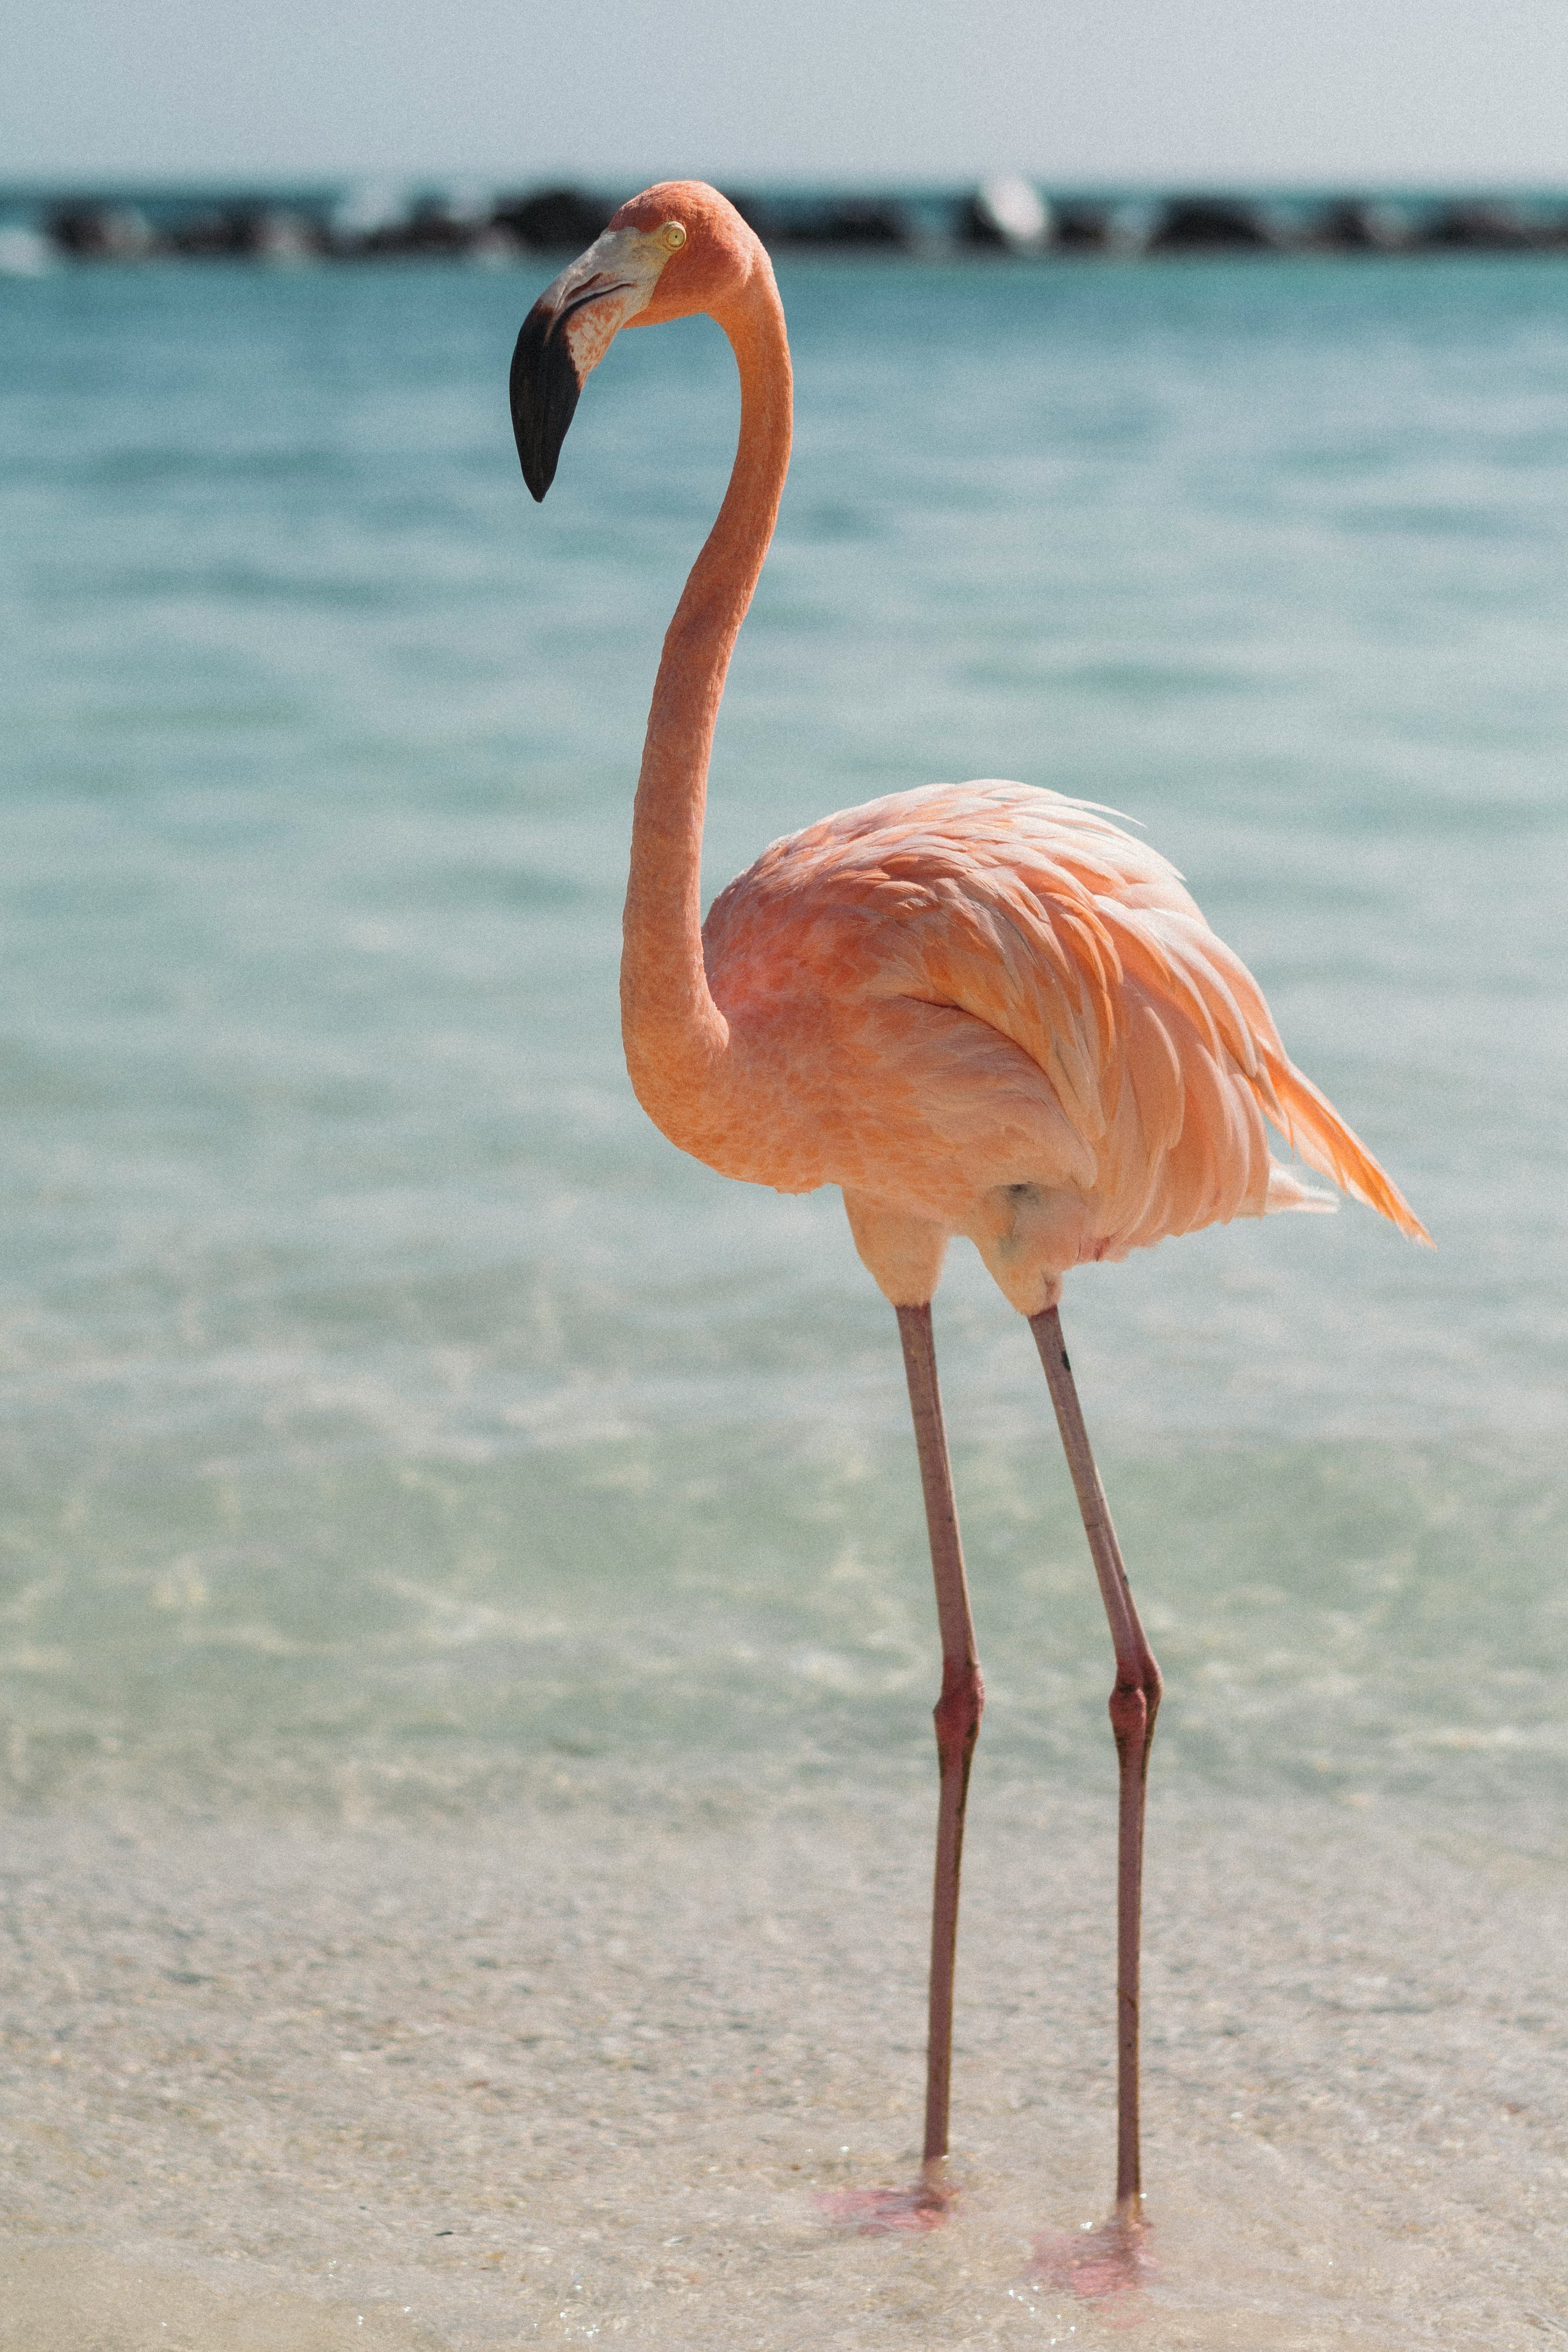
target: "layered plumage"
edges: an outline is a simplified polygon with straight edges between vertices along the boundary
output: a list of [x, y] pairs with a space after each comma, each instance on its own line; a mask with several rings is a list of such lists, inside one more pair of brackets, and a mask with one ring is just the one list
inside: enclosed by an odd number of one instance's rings
[[1016, 782], [986, 782], [910, 790], [838, 814], [773, 845], [716, 900], [702, 931], [709, 990], [728, 1022], [736, 1087], [703, 1155], [730, 1172], [793, 1191], [832, 1181], [879, 1211], [974, 1239], [1005, 1290], [1026, 1314], [1052, 1300], [1066, 1269], [1242, 1215], [1333, 1204], [1269, 1158], [1266, 1119], [1318, 1171], [1418, 1237], [1422, 1227], [1360, 1141], [1287, 1056], [1257, 982], [1207, 925], [1173, 866], [1094, 805]]

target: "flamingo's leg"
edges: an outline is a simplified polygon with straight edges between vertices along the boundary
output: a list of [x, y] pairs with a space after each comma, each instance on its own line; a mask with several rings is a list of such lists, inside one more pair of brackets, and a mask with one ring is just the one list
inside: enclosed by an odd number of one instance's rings
[[928, 2168], [939, 2163], [948, 2150], [953, 1983], [962, 1849], [968, 1783], [984, 1699], [937, 1380], [930, 1304], [897, 1307], [919, 1456], [931, 1555], [943, 1661], [942, 1694], [934, 1712], [941, 1779], [932, 1916], [926, 2106], [923, 2158]]
[[1089, 1442], [1055, 1305], [1030, 1318], [1053, 1402], [1109, 1622], [1116, 1657], [1116, 1683], [1109, 1704], [1120, 1767], [1118, 1902], [1118, 2130], [1117, 2210], [1123, 2221], [1137, 2220], [1141, 2208], [1139, 2074], [1141, 1894], [1145, 1791], [1149, 1752], [1163, 1687], [1161, 1674], [1139, 1622], [1106, 1500]]

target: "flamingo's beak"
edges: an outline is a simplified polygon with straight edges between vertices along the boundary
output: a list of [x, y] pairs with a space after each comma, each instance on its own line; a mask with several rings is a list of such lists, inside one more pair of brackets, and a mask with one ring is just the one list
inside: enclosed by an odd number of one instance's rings
[[584, 382], [619, 329], [647, 307], [673, 247], [658, 234], [626, 226], [608, 229], [545, 290], [524, 321], [512, 357], [510, 383], [511, 415], [523, 477], [534, 499], [541, 502], [553, 479], [560, 451]]

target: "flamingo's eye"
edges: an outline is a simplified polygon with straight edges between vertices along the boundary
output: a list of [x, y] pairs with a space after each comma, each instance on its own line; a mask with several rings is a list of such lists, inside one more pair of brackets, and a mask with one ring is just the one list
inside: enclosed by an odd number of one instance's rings
[[687, 241], [687, 231], [679, 223], [671, 221], [666, 224], [657, 232], [658, 239], [669, 252], [673, 253], [682, 248]]

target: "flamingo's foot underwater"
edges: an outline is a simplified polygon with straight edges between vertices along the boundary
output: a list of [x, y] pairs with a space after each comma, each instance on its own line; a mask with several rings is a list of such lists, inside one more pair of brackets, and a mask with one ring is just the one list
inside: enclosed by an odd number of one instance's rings
[[1160, 2266], [1149, 2246], [1149, 2226], [1141, 2217], [1118, 2213], [1104, 2222], [1071, 2232], [1047, 2233], [1036, 2240], [1032, 2259], [1025, 2274], [1032, 2284], [1068, 2290], [1082, 2301], [1110, 2306], [1102, 2315], [1109, 2325], [1119, 2329], [1137, 2326], [1147, 2314], [1145, 2308], [1137, 2303], [1118, 2304], [1114, 2299], [1132, 2295], [1158, 2273]]
[[904, 2189], [883, 2187], [821, 2192], [815, 2200], [820, 2211], [832, 2224], [862, 2235], [925, 2232], [943, 2225], [957, 2203], [959, 2189], [942, 2178], [943, 2165], [939, 2161], [926, 2165], [919, 2180]]

